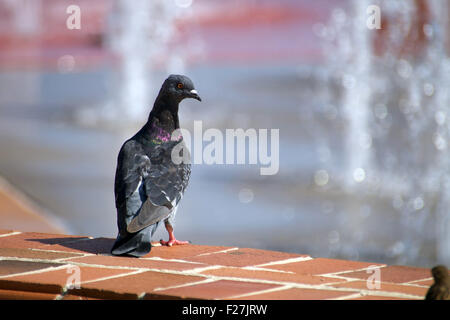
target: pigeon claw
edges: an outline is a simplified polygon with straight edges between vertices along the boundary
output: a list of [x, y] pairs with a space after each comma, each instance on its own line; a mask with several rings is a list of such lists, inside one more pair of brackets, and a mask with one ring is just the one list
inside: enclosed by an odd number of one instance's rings
[[175, 239], [170, 239], [169, 241], [165, 241], [161, 239], [160, 242], [161, 245], [169, 246], [170, 247], [174, 245], [185, 245], [190, 243], [190, 241], [183, 241]]

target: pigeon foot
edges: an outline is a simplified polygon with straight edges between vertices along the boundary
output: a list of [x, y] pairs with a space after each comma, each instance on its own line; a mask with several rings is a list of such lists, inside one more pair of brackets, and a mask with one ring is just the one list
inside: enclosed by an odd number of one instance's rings
[[169, 241], [165, 241], [161, 239], [160, 242], [161, 245], [165, 245], [170, 247], [174, 245], [185, 245], [191, 243], [188, 241], [182, 241], [175, 239], [169, 239]]
[[165, 222], [166, 231], [167, 229], [169, 236], [169, 240], [167, 241], [165, 241], [161, 239], [160, 242], [161, 245], [166, 245], [170, 247], [174, 245], [185, 245], [191, 243], [188, 241], [182, 241], [178, 240], [175, 238], [173, 228], [171, 224], [167, 219]]

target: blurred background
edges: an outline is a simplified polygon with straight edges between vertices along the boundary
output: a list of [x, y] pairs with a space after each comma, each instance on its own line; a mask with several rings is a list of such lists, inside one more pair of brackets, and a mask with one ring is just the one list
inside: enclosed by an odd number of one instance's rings
[[[429, 267], [437, 263], [450, 264], [450, 157], [448, 142], [450, 118], [450, 6], [447, 0], [281, 0], [236, 0], [230, 1], [208, 0], [0, 0], [0, 176], [34, 202], [35, 216], [47, 224], [36, 224], [8, 213], [8, 206], [1, 204], [0, 227], [26, 231], [52, 231], [101, 237], [115, 237], [117, 233], [113, 186], [117, 154], [122, 143], [144, 124], [161, 84], [170, 72], [186, 74], [193, 80], [204, 102], [184, 101], [180, 107], [181, 127], [192, 129], [194, 120], [203, 120], [203, 128], [280, 129], [280, 170], [276, 176], [260, 176], [259, 165], [193, 165], [190, 184], [178, 210], [176, 230], [177, 238], [200, 244], [248, 247], [303, 253], [317, 256]], [[366, 24], [370, 15], [366, 10], [371, 5], [379, 5], [381, 12], [381, 29], [369, 29]], [[66, 11], [71, 4], [80, 7], [80, 29], [70, 29], [73, 11]], [[167, 238], [166, 232], [161, 227], [154, 239]]]

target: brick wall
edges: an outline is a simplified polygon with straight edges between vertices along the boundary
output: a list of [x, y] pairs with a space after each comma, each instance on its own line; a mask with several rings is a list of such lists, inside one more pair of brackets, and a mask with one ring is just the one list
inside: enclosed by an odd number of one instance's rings
[[[313, 258], [307, 255], [243, 248], [197, 245], [192, 245], [169, 247], [155, 246], [147, 256], [140, 258], [115, 257], [108, 254], [114, 239], [0, 230], [0, 299], [177, 299], [181, 298], [206, 299], [411, 299], [423, 299], [428, 287], [432, 282], [429, 269], [401, 266], [389, 266], [376, 263], [318, 258]], [[369, 282], [377, 274], [379, 282]]]

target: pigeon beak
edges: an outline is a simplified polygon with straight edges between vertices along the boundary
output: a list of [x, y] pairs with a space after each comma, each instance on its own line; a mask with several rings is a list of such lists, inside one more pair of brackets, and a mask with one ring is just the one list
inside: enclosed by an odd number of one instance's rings
[[195, 99], [199, 101], [202, 101], [198, 94], [198, 92], [194, 89], [192, 90], [190, 90], [190, 97]]

